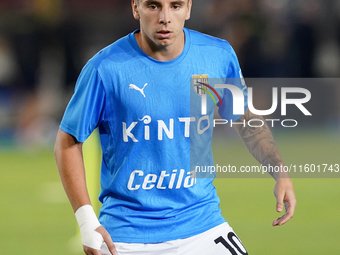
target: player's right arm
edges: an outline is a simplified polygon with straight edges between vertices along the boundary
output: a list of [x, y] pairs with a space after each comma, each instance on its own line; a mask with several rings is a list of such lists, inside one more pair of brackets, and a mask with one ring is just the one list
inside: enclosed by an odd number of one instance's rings
[[79, 142], [72, 136], [59, 129], [54, 149], [56, 162], [61, 180], [66, 193], [73, 209], [76, 215], [77, 221], [80, 226], [85, 254], [92, 255], [101, 255], [100, 246], [103, 241], [107, 244], [111, 254], [115, 254], [115, 247], [108, 232], [100, 224], [93, 211], [86, 184], [85, 170], [83, 161], [82, 146], [84, 144]]

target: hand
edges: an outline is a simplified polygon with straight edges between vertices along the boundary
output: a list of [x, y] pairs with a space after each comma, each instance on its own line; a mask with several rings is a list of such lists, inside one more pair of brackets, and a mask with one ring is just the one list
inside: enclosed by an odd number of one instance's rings
[[[95, 231], [99, 233], [103, 238], [103, 240], [106, 244], [111, 255], [117, 255], [117, 253], [113, 242], [111, 238], [111, 237], [107, 231], [103, 226], [99, 226]], [[87, 246], [83, 245], [83, 248], [86, 255], [102, 255], [101, 251]]]
[[293, 217], [296, 205], [296, 200], [292, 182], [290, 178], [279, 178], [276, 183], [274, 189], [274, 194], [275, 196], [277, 201], [276, 206], [276, 211], [278, 212], [282, 212], [283, 208], [283, 204], [285, 207], [285, 211], [284, 215], [273, 221], [272, 225], [275, 226], [280, 226], [284, 224], [288, 221]]

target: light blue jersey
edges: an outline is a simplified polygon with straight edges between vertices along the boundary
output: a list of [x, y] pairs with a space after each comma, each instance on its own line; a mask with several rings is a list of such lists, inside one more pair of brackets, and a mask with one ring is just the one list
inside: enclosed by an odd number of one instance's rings
[[[84, 142], [96, 127], [99, 127], [100, 137], [103, 152], [100, 200], [103, 204], [99, 219], [101, 223], [109, 232], [114, 242], [145, 243], [161, 242], [189, 237], [203, 232], [224, 222], [219, 207], [219, 200], [211, 178], [195, 178], [195, 165], [213, 165], [211, 145], [213, 127], [212, 123], [214, 106], [213, 98], [207, 97], [207, 115], [201, 113], [202, 95], [203, 87], [197, 88], [197, 82], [209, 83], [209, 78], [240, 78], [241, 72], [236, 55], [228, 42], [184, 28], [185, 36], [185, 46], [181, 55], [171, 61], [161, 62], [148, 57], [139, 47], [133, 32], [99, 52], [86, 64], [79, 77], [74, 94], [67, 108], [60, 127], [63, 131], [72, 135], [80, 142]], [[223, 119], [237, 120], [241, 115], [233, 115], [232, 100], [231, 94], [221, 89], [216, 89], [221, 101], [218, 100], [219, 112]], [[240, 82], [237, 86], [246, 94], [245, 85]]]

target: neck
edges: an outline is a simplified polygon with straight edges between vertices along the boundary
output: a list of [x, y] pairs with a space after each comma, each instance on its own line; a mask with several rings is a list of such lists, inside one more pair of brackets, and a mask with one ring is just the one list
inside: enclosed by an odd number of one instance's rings
[[174, 59], [180, 55], [184, 49], [185, 39], [184, 30], [183, 33], [177, 38], [175, 42], [169, 45], [159, 45], [150, 40], [149, 38], [142, 36], [142, 32], [139, 32], [135, 33], [135, 37], [139, 46], [147, 55], [156, 60], [161, 61], [169, 61]]

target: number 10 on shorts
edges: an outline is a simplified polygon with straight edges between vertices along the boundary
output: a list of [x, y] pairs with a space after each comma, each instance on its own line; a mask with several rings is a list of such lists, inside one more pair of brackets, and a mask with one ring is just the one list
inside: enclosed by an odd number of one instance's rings
[[[228, 241], [223, 237], [221, 236], [214, 240], [215, 243], [223, 245], [229, 251], [231, 255], [237, 255], [241, 254], [244, 255], [248, 255], [248, 254], [238, 237], [237, 237], [235, 233], [231, 232], [229, 232], [227, 236]], [[235, 251], [237, 250], [238, 252]]]

